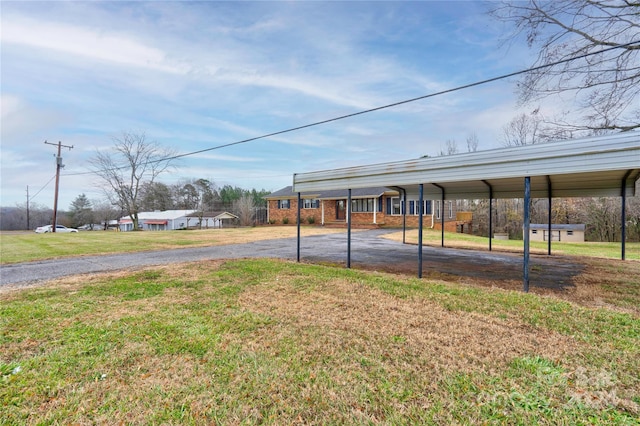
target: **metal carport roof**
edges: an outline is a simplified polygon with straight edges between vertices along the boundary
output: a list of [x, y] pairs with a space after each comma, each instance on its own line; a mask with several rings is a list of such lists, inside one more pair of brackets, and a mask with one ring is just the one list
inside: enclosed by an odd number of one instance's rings
[[465, 199], [488, 198], [490, 185], [493, 189], [493, 198], [514, 198], [523, 196], [523, 177], [531, 177], [531, 194], [532, 198], [599, 196], [621, 196], [623, 177], [626, 196], [633, 196], [635, 192], [635, 183], [640, 177], [640, 132], [629, 132], [621, 134], [498, 149], [439, 157], [418, 159], [338, 169], [294, 174], [293, 192], [320, 191], [378, 186], [399, 187], [406, 189], [410, 193], [417, 193], [419, 184], [425, 184], [424, 197], [440, 197], [443, 187], [446, 199]]
[[[527, 206], [532, 198], [611, 196], [621, 196], [623, 201], [622, 218], [622, 256], [624, 260], [624, 210], [626, 197], [635, 195], [636, 184], [640, 177], [640, 132], [627, 132], [620, 134], [505, 148], [433, 158], [428, 157], [411, 160], [305, 173], [296, 173], [293, 177], [293, 192], [304, 192], [348, 189], [350, 195], [352, 189], [375, 186], [397, 188], [405, 192], [404, 197], [414, 196], [447, 199], [514, 198], [524, 198]], [[529, 209], [525, 207], [524, 230], [524, 290], [528, 291], [529, 253]], [[422, 275], [422, 215], [421, 211], [418, 251], [419, 255], [418, 276]], [[350, 215], [348, 211], [348, 223], [349, 229], [347, 266], [350, 267]], [[298, 260], [300, 243], [298, 234]]]

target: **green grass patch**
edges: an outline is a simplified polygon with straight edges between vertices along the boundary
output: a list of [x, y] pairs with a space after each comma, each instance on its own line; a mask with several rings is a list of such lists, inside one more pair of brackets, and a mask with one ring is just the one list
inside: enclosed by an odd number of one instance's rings
[[583, 424], [637, 424], [640, 406], [640, 318], [613, 309], [588, 309], [553, 298], [330, 267], [269, 260], [241, 260], [222, 263], [204, 262], [181, 265], [179, 269], [152, 268], [127, 274], [102, 275], [83, 282], [4, 293], [0, 297], [0, 424], [108, 423], [161, 424]]
[[[552, 253], [561, 255], [595, 257], [617, 259], [621, 259], [621, 242], [585, 242], [581, 243], [571, 242], [552, 242]], [[478, 249], [488, 249], [489, 241], [487, 237], [474, 236], [474, 235], [445, 232], [444, 242], [445, 246]], [[498, 250], [523, 252], [523, 240], [499, 240], [493, 239], [491, 249]], [[423, 232], [423, 244], [441, 246], [441, 231], [426, 229]], [[626, 242], [626, 258], [630, 260], [640, 260], [640, 242]], [[530, 246], [531, 250], [536, 250], [541, 253], [547, 253], [548, 247], [547, 242], [531, 241]], [[409, 230], [406, 234], [407, 242], [417, 243], [417, 230]], [[402, 239], [401, 233], [393, 235], [393, 239]]]

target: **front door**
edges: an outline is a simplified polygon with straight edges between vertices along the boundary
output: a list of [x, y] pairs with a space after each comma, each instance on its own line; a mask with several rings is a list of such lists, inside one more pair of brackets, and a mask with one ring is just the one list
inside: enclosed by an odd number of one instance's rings
[[336, 200], [336, 219], [339, 220], [346, 220], [346, 200]]

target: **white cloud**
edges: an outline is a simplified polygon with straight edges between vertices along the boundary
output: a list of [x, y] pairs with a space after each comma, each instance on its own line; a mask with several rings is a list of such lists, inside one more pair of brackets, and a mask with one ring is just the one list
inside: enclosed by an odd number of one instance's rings
[[121, 65], [145, 68], [165, 72], [183, 74], [188, 71], [188, 67], [174, 63], [169, 63], [166, 59], [166, 53], [158, 48], [147, 46], [128, 35], [97, 31], [86, 28], [58, 23], [52, 23], [41, 19], [37, 20], [18, 16], [3, 19], [2, 43], [14, 44], [80, 56], [95, 60]]

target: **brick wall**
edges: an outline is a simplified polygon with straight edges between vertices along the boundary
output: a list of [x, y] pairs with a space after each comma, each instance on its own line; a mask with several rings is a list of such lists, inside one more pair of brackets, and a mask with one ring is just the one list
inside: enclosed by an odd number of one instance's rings
[[[319, 208], [301, 209], [301, 223], [305, 224], [309, 223], [308, 218], [313, 217], [314, 223], [318, 225], [322, 224], [322, 206], [324, 206], [324, 217], [325, 223], [329, 223], [336, 222], [336, 204], [335, 200], [321, 200]], [[297, 223], [297, 198], [292, 198], [288, 209], [278, 209], [278, 200], [269, 200], [268, 204], [269, 210], [269, 221], [275, 221], [275, 224], [283, 224], [283, 219], [288, 217], [288, 224], [292, 225]], [[386, 208], [386, 196], [383, 196], [382, 204], [383, 208], [383, 212], [376, 212], [376, 224], [381, 226], [392, 227], [402, 227], [403, 223], [403, 215], [389, 215], [385, 214]], [[371, 212], [352, 212], [352, 224], [359, 225], [374, 225], [374, 214]], [[445, 214], [445, 231], [456, 232], [456, 221], [455, 202], [453, 205], [453, 218], [449, 218], [448, 200], [446, 201], [443, 213]], [[423, 224], [424, 228], [433, 226], [436, 230], [441, 228], [441, 219], [433, 219], [436, 222], [432, 224], [432, 215], [423, 215]], [[415, 215], [406, 215], [406, 223], [407, 227], [418, 228], [419, 217]]]

